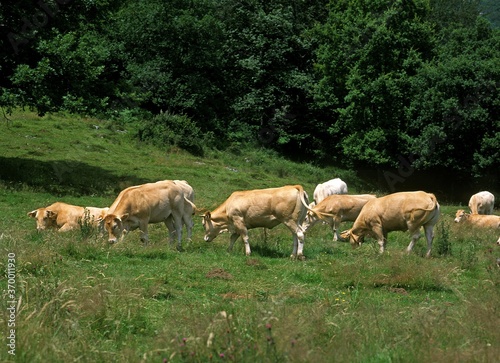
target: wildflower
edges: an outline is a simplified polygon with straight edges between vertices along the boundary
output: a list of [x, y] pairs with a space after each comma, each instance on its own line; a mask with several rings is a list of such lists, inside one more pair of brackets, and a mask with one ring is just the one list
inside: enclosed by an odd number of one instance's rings
[[271, 330], [272, 327], [270, 323], [267, 323], [266, 325], [266, 329]]
[[294, 347], [297, 342], [296, 339], [292, 339], [291, 342], [291, 346]]
[[220, 353], [219, 356], [220, 358], [224, 358], [225, 356], [225, 354], [224, 353]]

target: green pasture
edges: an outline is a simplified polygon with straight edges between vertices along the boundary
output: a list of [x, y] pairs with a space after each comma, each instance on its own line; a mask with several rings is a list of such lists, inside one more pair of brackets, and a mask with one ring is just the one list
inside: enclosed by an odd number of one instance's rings
[[[52, 114], [41, 119], [28, 112], [18, 112], [0, 123], [0, 229], [1, 303], [0, 325], [3, 339], [0, 349], [0, 362], [404, 362], [496, 362], [500, 354], [500, 278], [498, 232], [471, 229], [453, 224], [453, 215], [460, 206], [442, 205], [442, 218], [436, 227], [432, 258], [423, 258], [426, 248], [422, 237], [411, 256], [404, 253], [409, 241], [408, 233], [390, 233], [386, 253], [380, 256], [373, 240], [354, 250], [347, 243], [333, 242], [329, 227], [317, 224], [306, 236], [305, 261], [291, 261], [292, 237], [283, 225], [271, 230], [250, 230], [251, 257], [245, 257], [242, 241], [237, 242], [233, 251], [228, 253], [229, 235], [221, 235], [211, 243], [204, 242], [200, 220], [196, 220], [192, 242], [183, 241], [183, 253], [168, 243], [165, 225], [150, 225], [150, 244], [142, 246], [137, 232], [131, 232], [123, 242], [110, 246], [96, 230], [83, 229], [62, 234], [56, 232], [36, 233], [35, 223], [26, 213], [59, 200], [78, 205], [102, 207], [110, 205], [120, 190], [131, 185], [163, 179], [185, 179], [195, 188], [195, 204], [200, 208], [213, 209], [235, 190], [302, 184], [311, 196], [316, 183], [338, 176], [347, 182], [351, 193], [378, 192], [368, 183], [357, 178], [354, 171], [319, 168], [313, 165], [293, 163], [267, 151], [236, 145], [228, 152], [207, 150], [204, 157], [195, 157], [176, 149], [165, 150], [136, 142], [134, 126]], [[15, 255], [15, 355], [9, 354], [10, 315], [9, 256]]]

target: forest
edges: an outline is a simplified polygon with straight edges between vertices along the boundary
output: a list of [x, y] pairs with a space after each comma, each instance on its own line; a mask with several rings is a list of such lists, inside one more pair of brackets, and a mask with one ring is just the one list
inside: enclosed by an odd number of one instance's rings
[[496, 1], [458, 0], [316, 0], [312, 1], [256, 0], [125, 0], [23, 0], [3, 3], [0, 9], [0, 104], [3, 120], [16, 108], [29, 108], [41, 115], [58, 111], [138, 124], [137, 139], [161, 145], [174, 145], [201, 157], [207, 148], [235, 151], [247, 146], [267, 148], [295, 160], [354, 169], [378, 179], [392, 192], [406, 180], [432, 177], [435, 182], [442, 180], [448, 186], [487, 182], [491, 190], [500, 189], [498, 177], [500, 149], [500, 6]]

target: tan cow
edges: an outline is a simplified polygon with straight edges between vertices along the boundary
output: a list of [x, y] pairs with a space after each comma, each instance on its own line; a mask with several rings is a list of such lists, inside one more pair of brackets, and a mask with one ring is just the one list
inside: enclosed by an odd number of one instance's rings
[[104, 226], [109, 235], [109, 242], [114, 243], [119, 239], [123, 239], [125, 233], [139, 228], [141, 232], [141, 241], [146, 244], [149, 240], [148, 233], [148, 224], [153, 223], [165, 223], [170, 232], [171, 239], [177, 234], [178, 248], [181, 248], [182, 230], [182, 226], [186, 205], [190, 205], [194, 209], [194, 205], [186, 198], [182, 186], [171, 180], [158, 181], [159, 182], [140, 185], [127, 188], [121, 192], [111, 206], [107, 214], [104, 218]]
[[366, 194], [361, 195], [331, 195], [324, 199], [318, 204], [308, 211], [302, 226], [304, 233], [318, 222], [323, 221], [329, 224], [333, 232], [333, 241], [337, 241], [339, 238], [338, 228], [343, 221], [355, 221], [363, 206], [370, 200], [376, 198], [376, 195]]
[[478, 227], [483, 228], [487, 228], [500, 229], [500, 216], [494, 215], [471, 214], [467, 213], [463, 210], [458, 210], [454, 221], [457, 223], [466, 223]]
[[68, 231], [79, 227], [79, 222], [84, 214], [84, 207], [76, 206], [60, 202], [57, 202], [44, 208], [39, 208], [28, 213], [28, 216], [36, 219], [37, 226], [37, 230], [40, 231], [50, 228], [54, 228], [61, 232]]
[[468, 205], [472, 214], [476, 214], [489, 215], [493, 214], [494, 204], [495, 199], [493, 194], [487, 191], [482, 191], [471, 196], [470, 200]]
[[362, 209], [359, 215], [353, 225], [351, 230], [342, 233], [342, 237], [346, 238], [349, 237], [352, 247], [361, 246], [365, 235], [372, 236], [377, 239], [380, 249], [380, 253], [384, 252], [386, 244], [388, 232], [395, 231], [405, 231], [409, 230], [411, 237], [411, 241], [407, 248], [407, 252], [411, 252], [416, 242], [420, 236], [420, 228], [424, 227], [425, 234], [427, 241], [427, 257], [430, 257], [433, 237], [433, 228], [439, 219], [440, 211], [439, 205], [434, 194], [428, 193], [421, 191], [414, 192], [403, 192], [395, 193], [382, 197], [368, 201]]
[[221, 233], [227, 231], [231, 233], [229, 250], [232, 250], [235, 241], [241, 236], [245, 246], [245, 252], [248, 257], [251, 253], [249, 243], [248, 230], [254, 228], [272, 228], [282, 223], [290, 230], [293, 236], [293, 247], [292, 258], [303, 258], [304, 235], [301, 226], [307, 211], [307, 195], [302, 186], [296, 185], [276, 188], [242, 191], [237, 191], [231, 194], [227, 200], [212, 212], [206, 212], [203, 218], [203, 224], [206, 233], [204, 239], [209, 243]]

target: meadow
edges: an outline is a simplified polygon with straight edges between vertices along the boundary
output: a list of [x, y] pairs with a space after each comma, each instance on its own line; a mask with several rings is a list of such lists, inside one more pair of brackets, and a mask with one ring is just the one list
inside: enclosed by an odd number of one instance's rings
[[[236, 145], [229, 151], [208, 150], [203, 157], [196, 157], [175, 148], [162, 149], [135, 141], [134, 126], [73, 116], [49, 115], [40, 119], [32, 113], [18, 111], [0, 125], [0, 268], [5, 272], [0, 279], [2, 293], [0, 323], [2, 338], [0, 361], [5, 362], [335, 362], [497, 362], [500, 355], [500, 267], [496, 265], [500, 250], [495, 244], [499, 232], [476, 230], [453, 224], [454, 213], [461, 205], [442, 205], [442, 217], [436, 228], [432, 257], [426, 260], [424, 239], [420, 239], [411, 255], [404, 253], [410, 237], [400, 231], [389, 234], [386, 254], [380, 255], [372, 240], [355, 250], [348, 243], [334, 242], [328, 226], [316, 225], [306, 236], [304, 261], [291, 261], [292, 238], [283, 225], [271, 230], [250, 230], [251, 257], [245, 257], [241, 240], [228, 252], [229, 236], [225, 233], [210, 243], [204, 242], [201, 219], [196, 220], [192, 242], [183, 241], [182, 253], [168, 243], [165, 225], [150, 225], [150, 244], [142, 245], [136, 232], [130, 233], [124, 241], [111, 246], [95, 229], [87, 228], [66, 233], [36, 233], [35, 222], [27, 216], [28, 211], [59, 201], [85, 206], [107, 207], [126, 186], [164, 179], [185, 179], [194, 187], [197, 207], [211, 209], [225, 200], [232, 191], [301, 183], [311, 196], [315, 184], [338, 176], [348, 183], [350, 193], [378, 193], [365, 181], [359, 180], [353, 171], [294, 163], [269, 152]], [[14, 351], [9, 347], [12, 324], [15, 331]], [[15, 301], [15, 319], [11, 319], [11, 300]], [[11, 285], [9, 270], [16, 277]]]

